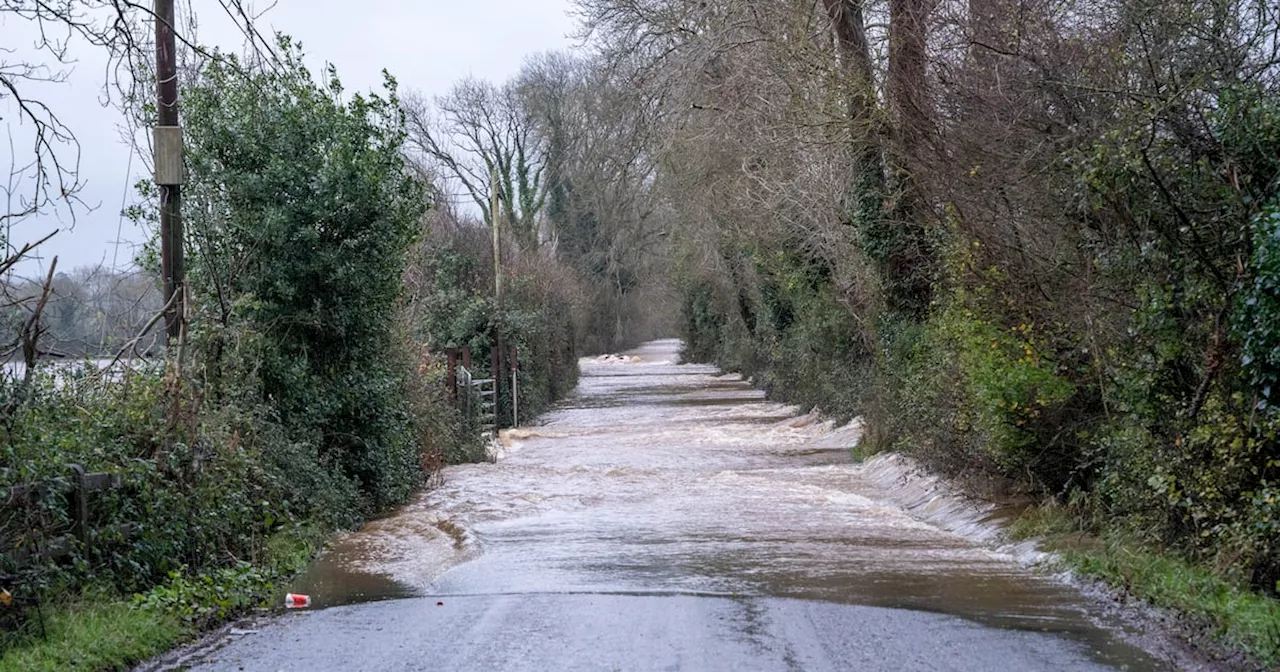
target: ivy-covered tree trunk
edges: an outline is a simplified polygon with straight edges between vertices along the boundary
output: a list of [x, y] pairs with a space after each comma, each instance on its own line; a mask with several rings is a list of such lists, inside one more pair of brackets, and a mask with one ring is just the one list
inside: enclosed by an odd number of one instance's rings
[[[885, 193], [884, 162], [878, 132], [878, 115], [870, 45], [867, 38], [862, 0], [823, 0], [831, 21], [837, 45], [847, 104], [848, 122], [855, 176], [850, 191], [850, 215], [863, 240], [880, 236], [882, 205]], [[875, 251], [873, 244], [870, 251], [873, 255], [886, 256]]]
[[936, 259], [927, 234], [932, 216], [927, 193], [920, 177], [925, 171], [932, 134], [932, 124], [927, 76], [927, 55], [928, 21], [933, 9], [934, 0], [890, 0], [889, 59], [887, 73], [887, 99], [890, 121], [890, 150], [888, 154], [890, 198], [891, 205], [885, 215], [896, 230], [894, 247], [885, 263], [891, 306], [915, 319], [923, 318], [929, 307], [936, 268]]

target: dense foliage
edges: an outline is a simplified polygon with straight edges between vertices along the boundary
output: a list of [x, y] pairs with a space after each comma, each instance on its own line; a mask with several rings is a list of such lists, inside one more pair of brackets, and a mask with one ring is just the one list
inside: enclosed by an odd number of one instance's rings
[[243, 78], [234, 60], [211, 64], [184, 94], [192, 187], [187, 192], [192, 248], [193, 340], [206, 402], [268, 409], [296, 450], [286, 460], [300, 493], [334, 493], [317, 510], [339, 517], [364, 515], [403, 500], [416, 485], [418, 452], [404, 390], [408, 361], [396, 348], [395, 320], [401, 273], [426, 201], [401, 156], [404, 133], [392, 79], [388, 79], [386, 97], [354, 95], [344, 102], [342, 87], [331, 70], [324, 85], [313, 84], [297, 53], [288, 50], [282, 67]]
[[[574, 389], [578, 379], [577, 357], [579, 337], [576, 325], [583, 312], [582, 287], [575, 273], [539, 250], [523, 250], [514, 236], [504, 240], [504, 293], [500, 303], [491, 295], [494, 275], [491, 237], [488, 231], [463, 224], [447, 213], [436, 213], [421, 245], [416, 248], [406, 277], [407, 311], [413, 316], [417, 337], [438, 353], [450, 348], [470, 348], [475, 377], [492, 377], [490, 354], [499, 337], [506, 348], [515, 347], [519, 380], [518, 403], [521, 422], [534, 417]], [[505, 372], [498, 407], [498, 425], [512, 425], [509, 374]]]

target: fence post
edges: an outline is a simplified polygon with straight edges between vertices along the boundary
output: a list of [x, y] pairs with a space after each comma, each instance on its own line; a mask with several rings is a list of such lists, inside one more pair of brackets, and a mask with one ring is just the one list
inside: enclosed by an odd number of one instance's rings
[[457, 390], [456, 369], [458, 361], [458, 348], [447, 348], [447, 388], [452, 402], [456, 407], [457, 401]]
[[495, 345], [491, 347], [490, 356], [490, 376], [493, 380], [493, 408], [496, 426], [499, 415], [499, 403], [501, 395], [501, 390], [503, 378], [503, 340], [500, 334], [495, 340]]
[[518, 374], [519, 364], [517, 347], [513, 344], [510, 348], [509, 361], [509, 367], [511, 371], [511, 382], [513, 427], [519, 427], [518, 416]]
[[73, 474], [73, 488], [70, 499], [72, 509], [73, 533], [81, 542], [83, 547], [87, 549], [88, 539], [88, 516], [87, 487], [84, 468], [77, 464], [70, 464], [69, 467]]

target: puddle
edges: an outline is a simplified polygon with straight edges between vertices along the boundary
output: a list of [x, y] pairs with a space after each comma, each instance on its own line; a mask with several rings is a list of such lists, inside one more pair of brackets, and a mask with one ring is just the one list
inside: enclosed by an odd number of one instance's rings
[[322, 608], [350, 604], [411, 597], [422, 595], [431, 579], [476, 555], [477, 550], [467, 531], [451, 519], [435, 515], [428, 510], [429, 504], [420, 498], [392, 515], [371, 521], [357, 531], [340, 534], [330, 541], [328, 548], [290, 585], [290, 592], [311, 596], [311, 608]]
[[504, 454], [496, 464], [462, 465], [445, 469], [441, 486], [426, 492], [399, 513], [345, 537], [300, 581], [321, 605], [422, 594], [437, 595], [588, 592], [724, 594], [790, 597], [948, 613], [993, 627], [1052, 632], [1087, 645], [1098, 660], [1130, 669], [1160, 669], [1159, 665], [1114, 632], [1097, 606], [1061, 581], [1027, 566], [1036, 558], [1029, 546], [1000, 547], [991, 520], [1003, 512], [954, 497], [938, 482], [914, 473], [910, 462], [892, 455], [857, 464], [847, 451], [861, 436], [858, 423], [839, 428], [795, 407], [769, 402], [738, 376], [726, 376], [708, 365], [678, 365], [678, 341], [657, 341], [626, 355], [641, 357], [641, 364], [605, 364], [584, 358], [578, 393], [532, 426], [503, 434]]
[[311, 596], [311, 608], [324, 608], [351, 604], [412, 597], [418, 595], [416, 591], [384, 575], [361, 572], [352, 568], [347, 560], [325, 556], [314, 561], [308, 569], [293, 582], [288, 592]]

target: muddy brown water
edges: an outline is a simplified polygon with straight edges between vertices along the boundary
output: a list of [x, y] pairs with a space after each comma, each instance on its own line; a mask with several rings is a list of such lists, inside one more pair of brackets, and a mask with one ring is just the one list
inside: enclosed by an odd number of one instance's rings
[[573, 593], [774, 596], [953, 614], [990, 627], [1055, 633], [1086, 646], [1096, 660], [1127, 669], [1160, 669], [1162, 665], [1126, 641], [1102, 608], [1060, 578], [1030, 566], [1036, 554], [1026, 546], [1002, 546], [994, 522], [1002, 513], [964, 500], [893, 456], [856, 463], [847, 449], [858, 441], [858, 425], [838, 428], [790, 407], [770, 402], [737, 376], [726, 376], [710, 366], [678, 365], [678, 341], [656, 341], [630, 353], [642, 362], [610, 365], [585, 358], [577, 394], [531, 427], [515, 431], [495, 462], [446, 468], [441, 483], [398, 512], [339, 538], [294, 586], [318, 607], [411, 596]]

